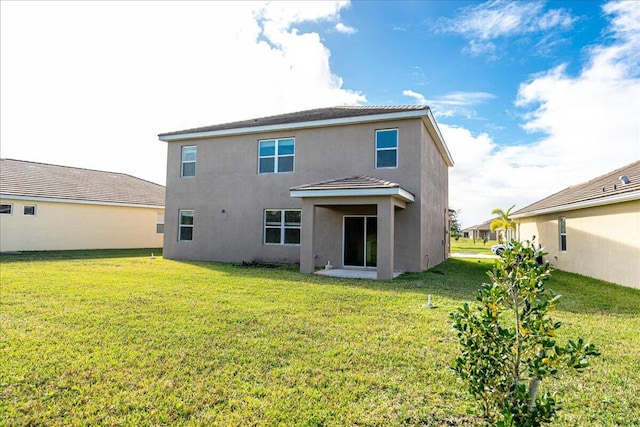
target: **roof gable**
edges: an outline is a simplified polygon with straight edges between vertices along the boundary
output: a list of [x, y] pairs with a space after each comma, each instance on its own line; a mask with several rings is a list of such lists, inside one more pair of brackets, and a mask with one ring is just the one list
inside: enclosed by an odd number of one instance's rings
[[[561, 191], [527, 206], [513, 213], [513, 218], [530, 216], [538, 214], [574, 209], [590, 206], [604, 205], [620, 201], [640, 199], [640, 160], [593, 179], [587, 182], [571, 186]], [[625, 184], [621, 180], [621, 176], [626, 176], [630, 182]]]
[[154, 206], [163, 207], [165, 202], [165, 187], [148, 181], [125, 174], [24, 161], [8, 159], [0, 159], [0, 194], [7, 199], [11, 197], [53, 199], [99, 203], [137, 205]]

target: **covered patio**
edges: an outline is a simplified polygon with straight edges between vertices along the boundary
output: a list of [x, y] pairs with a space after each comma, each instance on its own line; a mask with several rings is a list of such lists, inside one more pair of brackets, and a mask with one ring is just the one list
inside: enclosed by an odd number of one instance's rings
[[[372, 276], [380, 280], [391, 280], [400, 273], [394, 270], [395, 220], [395, 209], [405, 209], [407, 204], [415, 201], [415, 196], [395, 183], [366, 176], [354, 176], [290, 188], [290, 196], [302, 198], [302, 221], [300, 257], [300, 272], [308, 274], [314, 273], [316, 268], [316, 240], [321, 235], [324, 239], [329, 232], [331, 239], [341, 240], [342, 252], [339, 262], [334, 262], [338, 272], [324, 269], [322, 274], [328, 275], [332, 274], [355, 275], [359, 277]], [[351, 244], [347, 239], [352, 234], [344, 220], [341, 232], [317, 220], [317, 208], [327, 208], [337, 210], [347, 207], [359, 207], [363, 209], [370, 210], [371, 214], [357, 216], [364, 219], [362, 225], [354, 224], [364, 230], [364, 236], [355, 243], [363, 245], [361, 252], [354, 256], [349, 255]], [[355, 259], [363, 261], [360, 266], [344, 265], [348, 262], [353, 264]], [[345, 218], [350, 215], [342, 214]]]

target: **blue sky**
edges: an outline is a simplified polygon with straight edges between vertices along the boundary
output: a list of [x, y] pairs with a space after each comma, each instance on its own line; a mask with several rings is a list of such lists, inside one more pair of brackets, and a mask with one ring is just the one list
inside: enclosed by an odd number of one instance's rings
[[450, 171], [450, 207], [461, 210], [463, 227], [487, 220], [493, 207], [524, 206], [573, 184], [583, 182], [640, 158], [640, 2], [559, 1], [545, 2], [380, 1], [330, 2], [2, 2], [1, 6], [0, 154], [4, 157], [122, 172], [164, 184], [166, 167], [166, 146], [157, 140], [157, 133], [317, 107], [346, 104], [381, 105], [428, 104], [434, 114], [456, 163]]

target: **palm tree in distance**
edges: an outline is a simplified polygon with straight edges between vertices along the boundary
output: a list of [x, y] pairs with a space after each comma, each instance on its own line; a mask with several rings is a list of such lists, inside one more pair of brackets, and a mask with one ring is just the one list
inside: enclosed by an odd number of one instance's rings
[[490, 224], [490, 230], [493, 231], [500, 229], [504, 230], [505, 244], [508, 240], [507, 237], [509, 229], [516, 230], [516, 225], [515, 221], [511, 219], [510, 214], [515, 205], [513, 205], [505, 211], [501, 208], [497, 208], [493, 209], [492, 214], [497, 216]]

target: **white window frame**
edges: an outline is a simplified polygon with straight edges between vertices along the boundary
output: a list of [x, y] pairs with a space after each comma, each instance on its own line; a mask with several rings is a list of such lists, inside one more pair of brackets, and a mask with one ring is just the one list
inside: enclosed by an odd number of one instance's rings
[[165, 214], [163, 213], [157, 213], [156, 218], [156, 234], [164, 234], [164, 230]]
[[[36, 216], [37, 214], [37, 206], [35, 205], [23, 205], [23, 216]], [[33, 213], [31, 214], [26, 213], [26, 209], [28, 208], [33, 208]]]
[[[285, 233], [287, 229], [295, 229], [300, 230], [300, 238], [301, 236], [301, 222], [302, 218], [300, 218], [300, 222], [298, 226], [287, 225], [285, 220], [286, 212], [299, 212], [301, 217], [301, 209], [265, 209], [263, 213], [263, 245], [292, 246], [300, 246], [300, 242], [296, 243], [285, 243]], [[267, 229], [280, 229], [280, 243], [267, 242]], [[267, 224], [267, 212], [280, 212], [280, 225]]]
[[12, 215], [13, 213], [13, 204], [11, 203], [3, 203], [0, 205], [4, 206], [8, 206], [9, 208], [9, 212], [4, 212], [0, 213], [0, 215]]
[[[285, 138], [275, 138], [259, 140], [258, 143], [258, 173], [261, 174], [294, 173], [295, 171], [295, 149], [296, 144], [295, 137], [287, 137]], [[278, 160], [285, 157], [292, 157], [292, 171], [279, 171], [278, 167], [279, 163]], [[288, 141], [293, 140], [293, 154], [279, 154], [279, 146], [281, 141]], [[266, 143], [268, 142], [274, 142], [274, 155], [264, 156], [260, 154], [260, 148], [262, 143]], [[274, 161], [274, 170], [265, 172], [261, 171], [260, 166], [260, 159], [267, 159], [271, 157]]]
[[[195, 220], [195, 213], [193, 209], [180, 209], [178, 217], [178, 242], [192, 242], [194, 237], [193, 233]], [[191, 216], [193, 219], [191, 224], [182, 224], [183, 213], [188, 213], [186, 212], [191, 212]], [[181, 239], [182, 233], [182, 228], [191, 228], [191, 239]]]
[[[196, 173], [197, 153], [197, 146], [193, 145], [188, 146], [181, 146], [181, 161], [180, 174], [181, 178], [191, 178], [195, 177]], [[186, 164], [190, 164], [193, 163], [194, 167], [193, 175], [185, 175], [184, 171]], [[186, 149], [194, 149], [194, 160], [185, 160], [185, 153]]]
[[[566, 217], [562, 216], [563, 217], [559, 217], [558, 222], [559, 245], [559, 249], [562, 253], [567, 251], [567, 242], [566, 221]], [[563, 243], [563, 236], [564, 238], [564, 246]], [[564, 227], [564, 232], [563, 230]]]
[[[399, 128], [388, 128], [386, 129], [379, 129], [375, 131], [375, 169], [394, 169], [398, 168], [399, 160]], [[381, 132], [387, 132], [389, 131], [395, 131], [396, 135], [396, 143], [395, 147], [388, 147], [378, 148], [378, 134]], [[396, 151], [396, 161], [394, 166], [378, 166], [378, 153], [381, 151]]]

